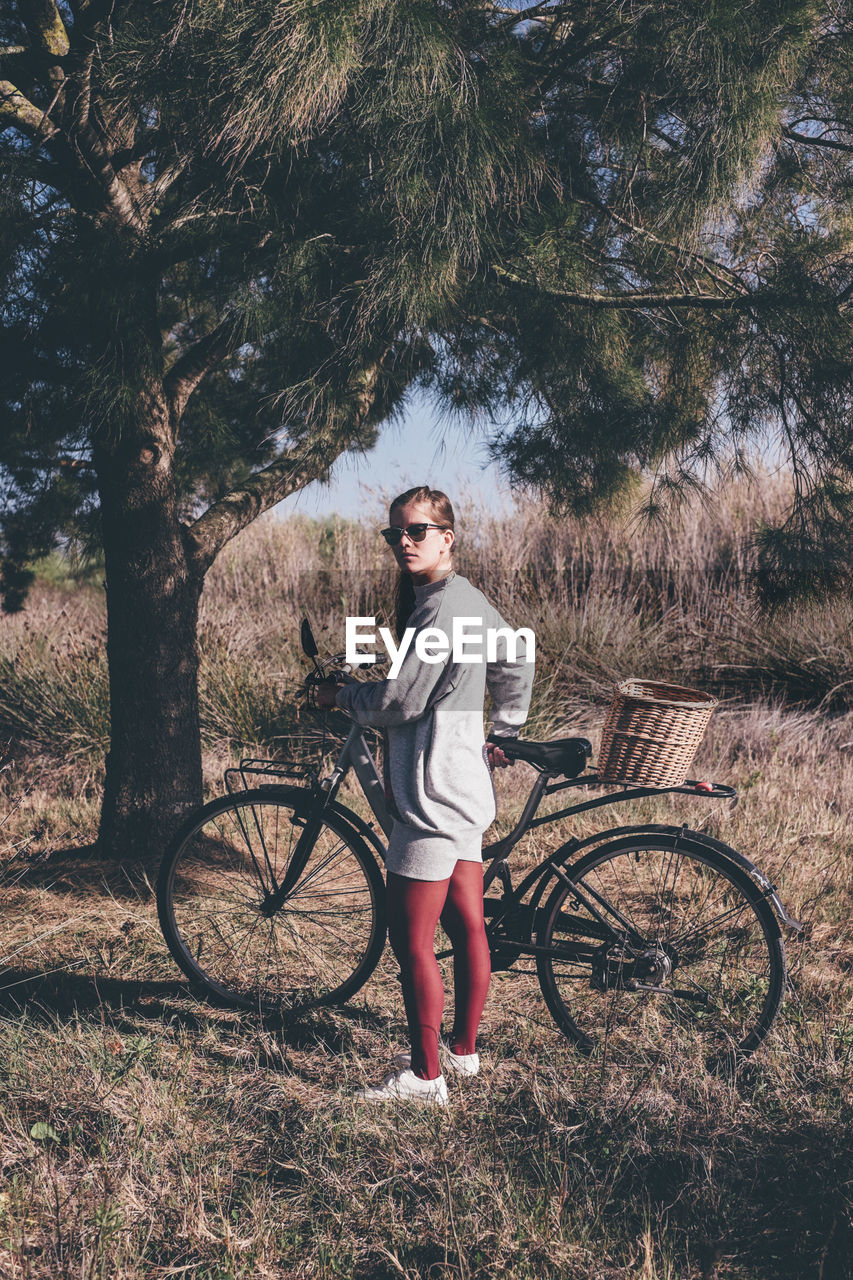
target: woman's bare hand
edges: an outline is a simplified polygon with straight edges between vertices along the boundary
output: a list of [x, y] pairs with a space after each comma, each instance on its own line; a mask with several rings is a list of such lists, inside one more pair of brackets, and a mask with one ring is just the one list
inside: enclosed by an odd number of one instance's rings
[[321, 708], [325, 709], [329, 709], [336, 706], [336, 693], [338, 688], [342, 686], [337, 683], [334, 677], [331, 676], [316, 684], [315, 691], [316, 705]]
[[510, 766], [514, 765], [514, 761], [508, 759], [501, 748], [495, 744], [486, 742], [487, 748], [489, 765], [493, 768]]

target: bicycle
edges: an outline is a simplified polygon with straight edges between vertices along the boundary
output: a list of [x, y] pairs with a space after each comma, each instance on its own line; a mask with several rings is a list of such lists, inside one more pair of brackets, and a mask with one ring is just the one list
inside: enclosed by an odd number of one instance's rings
[[[701, 1045], [708, 1062], [746, 1058], [765, 1038], [781, 1007], [786, 983], [786, 957], [780, 924], [801, 933], [766, 876], [742, 854], [700, 830], [655, 824], [616, 827], [564, 842], [513, 886], [508, 856], [528, 832], [606, 805], [667, 793], [737, 801], [732, 787], [692, 781], [668, 788], [631, 787], [536, 816], [543, 798], [565, 790], [601, 786], [594, 771], [588, 772], [591, 744], [582, 737], [544, 742], [492, 737], [509, 759], [527, 761], [537, 774], [519, 820], [505, 837], [484, 848], [484, 909], [494, 971], [511, 970], [522, 957], [532, 957], [545, 1003], [558, 1027], [581, 1052], [628, 1056], [669, 1050], [677, 1038]], [[391, 824], [380, 774], [361, 726], [353, 722], [331, 772], [323, 777], [301, 763], [247, 759], [226, 773], [227, 793], [191, 814], [163, 859], [157, 886], [158, 914], [168, 947], [196, 993], [216, 1002], [282, 1019], [349, 1000], [367, 981], [379, 962], [387, 936], [381, 864]], [[302, 647], [315, 664], [305, 689], [332, 674], [351, 680], [339, 667], [343, 654], [321, 661], [308, 621], [302, 623]], [[376, 819], [370, 824], [336, 798], [342, 783], [352, 770]]]

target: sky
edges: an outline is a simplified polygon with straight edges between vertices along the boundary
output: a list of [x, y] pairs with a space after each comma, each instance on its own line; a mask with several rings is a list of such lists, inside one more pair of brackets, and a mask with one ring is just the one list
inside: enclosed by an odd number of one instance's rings
[[[366, 454], [346, 454], [334, 464], [330, 485], [315, 482], [275, 506], [274, 515], [283, 520], [296, 513], [319, 517], [337, 514], [345, 518], [385, 519], [389, 500], [412, 486], [423, 483], [446, 492], [456, 508], [485, 506], [510, 512], [514, 505], [508, 484], [494, 464], [488, 462], [485, 445], [486, 427], [471, 428], [456, 420], [449, 421], [424, 395], [413, 395], [407, 413], [399, 423], [381, 428], [377, 445]], [[774, 470], [785, 464], [778, 451], [768, 443], [757, 449], [758, 459]]]
[[413, 397], [403, 422], [381, 428], [376, 448], [365, 454], [346, 455], [335, 463], [329, 486], [315, 482], [278, 504], [274, 512], [280, 519], [298, 513], [314, 516], [338, 514], [350, 518], [385, 512], [388, 499], [422, 482], [447, 493], [453, 504], [468, 496], [498, 503], [505, 508], [512, 505], [508, 486], [495, 465], [488, 463], [484, 443], [485, 429], [474, 430], [447, 419], [423, 397]]

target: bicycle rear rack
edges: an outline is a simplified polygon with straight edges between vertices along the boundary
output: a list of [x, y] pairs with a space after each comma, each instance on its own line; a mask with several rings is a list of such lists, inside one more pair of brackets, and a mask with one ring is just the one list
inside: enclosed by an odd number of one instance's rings
[[224, 780], [227, 791], [232, 796], [258, 785], [257, 779], [265, 778], [309, 782], [313, 788], [318, 785], [319, 778], [316, 769], [302, 761], [285, 759], [272, 760], [259, 758], [243, 758], [238, 766], [227, 769], [224, 775]]

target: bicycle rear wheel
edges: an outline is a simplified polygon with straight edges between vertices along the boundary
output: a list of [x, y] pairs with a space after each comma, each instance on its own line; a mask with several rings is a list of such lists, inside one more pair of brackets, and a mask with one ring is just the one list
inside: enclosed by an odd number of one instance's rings
[[364, 984], [378, 963], [385, 941], [384, 883], [375, 858], [367, 846], [335, 811], [327, 811], [303, 872], [275, 915], [264, 914], [270, 897], [287, 872], [298, 837], [316, 800], [308, 790], [282, 787], [275, 792], [255, 790], [216, 800], [200, 809], [163, 860], [158, 881], [158, 912], [164, 936], [174, 957], [196, 991], [215, 1002], [275, 1014], [292, 1013], [347, 1000]]
[[[744, 870], [688, 832], [657, 832], [628, 835], [591, 851], [566, 872], [581, 893], [560, 882], [544, 907], [537, 943], [548, 950], [537, 955], [538, 976], [545, 1000], [560, 1029], [586, 1054], [603, 1054], [615, 1060], [652, 1060], [681, 1051], [700, 1052], [710, 1066], [749, 1056], [766, 1036], [781, 1006], [787, 974], [780, 928], [770, 905]], [[615, 940], [589, 904], [616, 932]]]

